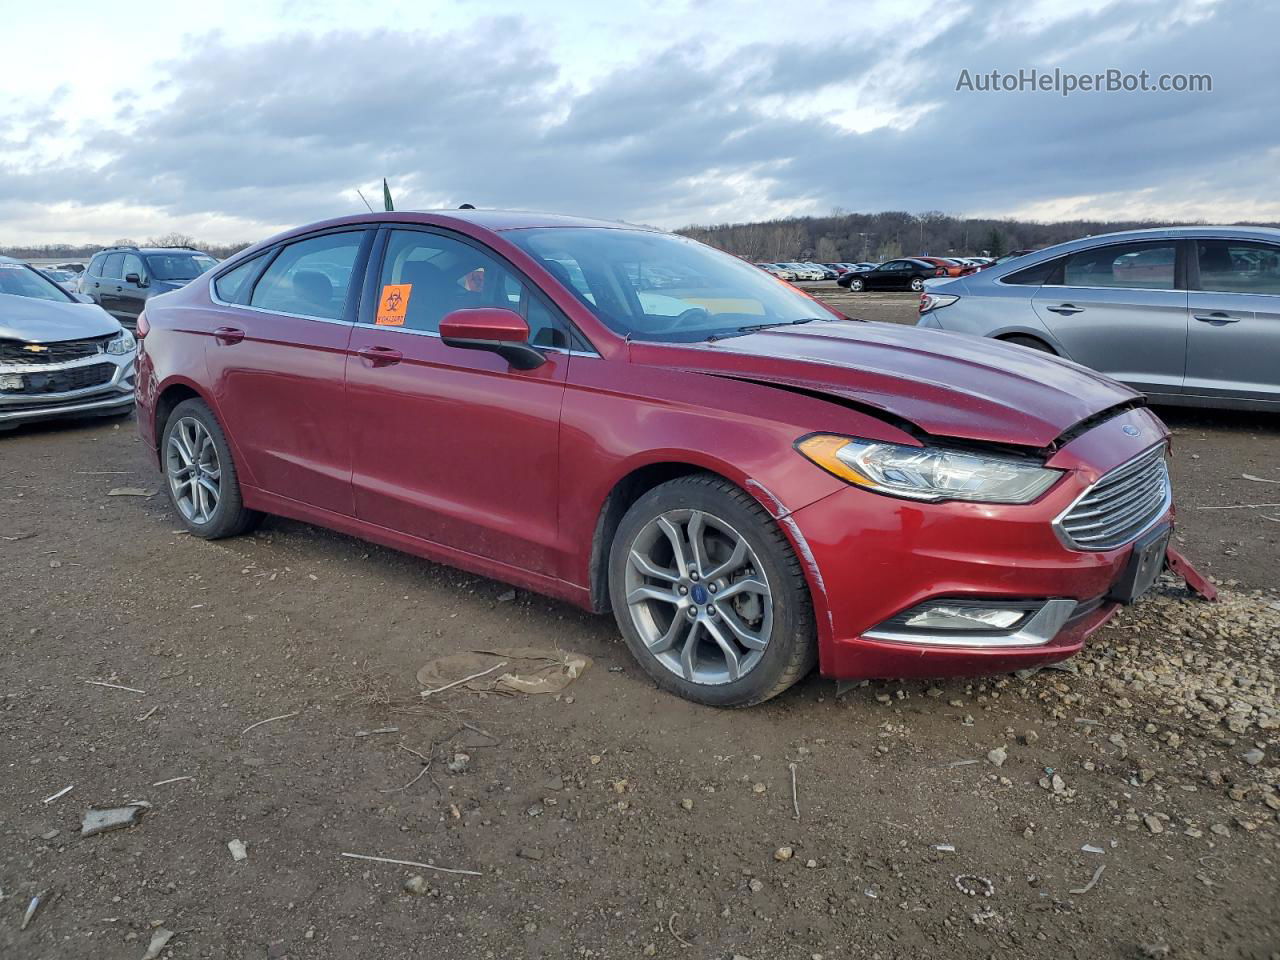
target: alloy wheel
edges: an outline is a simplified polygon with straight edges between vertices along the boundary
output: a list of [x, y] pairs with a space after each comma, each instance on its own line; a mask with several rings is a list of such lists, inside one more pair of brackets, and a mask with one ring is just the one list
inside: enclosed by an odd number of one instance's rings
[[667, 511], [646, 524], [632, 542], [627, 561], [625, 588], [629, 615], [646, 648], [665, 669], [687, 681], [702, 684], [723, 684], [740, 680], [759, 664], [772, 634], [774, 616], [772, 591], [752, 545], [731, 525], [706, 511], [684, 509]]
[[175, 503], [186, 520], [197, 525], [208, 523], [217, 509], [221, 494], [221, 467], [216, 446], [207, 428], [197, 418], [183, 417], [173, 426], [166, 448], [166, 471]]

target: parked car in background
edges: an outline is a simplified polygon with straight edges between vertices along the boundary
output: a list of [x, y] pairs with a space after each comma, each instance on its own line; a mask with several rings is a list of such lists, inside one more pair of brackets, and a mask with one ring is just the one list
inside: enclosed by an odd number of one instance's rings
[[838, 278], [837, 283], [855, 292], [866, 290], [901, 290], [922, 291], [926, 280], [947, 275], [944, 267], [917, 258], [901, 258], [886, 262], [870, 270], [852, 271]]
[[1098, 370], [1163, 403], [1280, 410], [1280, 229], [1197, 226], [1133, 231], [1086, 238], [1027, 254], [962, 279], [932, 285], [921, 301], [919, 325], [995, 338], [1062, 356]]
[[146, 301], [152, 297], [178, 289], [216, 265], [217, 261], [209, 255], [190, 247], [164, 248], [150, 247], [119, 246], [106, 248], [94, 256], [81, 280], [79, 290], [117, 319], [127, 328], [133, 329]]
[[98, 306], [84, 302], [27, 264], [0, 256], [0, 431], [33, 421], [79, 416], [119, 415], [131, 411], [134, 401], [135, 338]]
[[826, 275], [826, 270], [815, 265], [801, 262], [788, 262], [782, 265], [791, 270], [797, 280], [813, 281], [825, 279]]
[[784, 280], [791, 281], [798, 279], [794, 271], [785, 265], [777, 263], [763, 263], [755, 265], [774, 276]]
[[923, 256], [914, 258], [941, 268], [946, 276], [955, 277], [974, 272], [975, 268], [956, 259]]
[[[1002, 672], [1070, 657], [1118, 607], [1147, 591], [1162, 567], [1171, 524], [1165, 427], [1122, 385], [1025, 349], [887, 324], [852, 321], [723, 252], [681, 237], [605, 221], [468, 209], [435, 213], [379, 212], [318, 223], [279, 235], [242, 252], [202, 280], [149, 303], [139, 325], [138, 429], [185, 529], [209, 540], [248, 531], [265, 511], [320, 524], [615, 615], [629, 649], [658, 686], [704, 704], [740, 707], [774, 697], [818, 663], [827, 675], [893, 677]], [[1142, 495], [1140, 510], [1096, 506], [1096, 494], [1131, 488]], [[633, 296], [633, 283], [652, 268], [680, 282]]]
[[76, 273], [58, 268], [46, 268], [38, 271], [46, 278], [56, 283], [65, 290], [71, 293], [77, 292], [79, 277]]
[[817, 279], [826, 280], [833, 280], [837, 278], [838, 272], [828, 265], [811, 262], [803, 262], [803, 266], [818, 274]]

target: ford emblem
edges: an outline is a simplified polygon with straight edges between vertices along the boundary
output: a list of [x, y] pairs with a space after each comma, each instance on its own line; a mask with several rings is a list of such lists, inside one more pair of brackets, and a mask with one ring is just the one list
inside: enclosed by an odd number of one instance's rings
[[1127, 436], [1136, 437], [1140, 435], [1140, 430], [1136, 427], [1129, 424], [1122, 425], [1122, 430]]

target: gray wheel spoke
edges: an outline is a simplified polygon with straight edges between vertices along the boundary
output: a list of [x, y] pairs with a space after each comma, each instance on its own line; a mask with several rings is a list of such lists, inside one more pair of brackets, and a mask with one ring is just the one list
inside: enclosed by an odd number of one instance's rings
[[643, 586], [631, 591], [627, 597], [628, 604], [635, 604], [650, 600], [676, 605], [680, 605], [681, 599], [673, 590], [663, 590], [659, 588], [650, 586]]
[[680, 574], [676, 571], [658, 566], [649, 559], [635, 550], [631, 550], [629, 557], [630, 563], [645, 576], [674, 582], [680, 579]]
[[704, 537], [705, 531], [705, 514], [694, 510], [686, 526], [687, 534], [693, 568], [705, 577], [706, 564], [706, 558]]
[[763, 650], [767, 645], [767, 637], [748, 630], [738, 617], [730, 605], [718, 605], [717, 609], [721, 620], [743, 646], [752, 650]]
[[771, 598], [766, 584], [756, 578], [747, 578], [732, 583], [719, 592], [718, 599], [722, 601], [744, 592], [759, 593], [767, 603]]
[[745, 541], [739, 539], [735, 545], [730, 557], [712, 570], [704, 572], [704, 579], [709, 580], [718, 579], [736, 571], [744, 565], [748, 557], [748, 550]]
[[696, 657], [699, 628], [704, 625], [699, 621], [693, 621], [688, 633], [685, 638], [680, 657], [680, 663], [684, 679], [693, 682], [695, 679]]
[[731, 682], [737, 680], [741, 675], [741, 662], [738, 650], [730, 639], [724, 635], [714, 620], [703, 621], [703, 627], [723, 653]]
[[692, 622], [678, 612], [673, 618], [670, 626], [664, 634], [651, 643], [647, 644], [649, 651], [655, 654], [665, 652], [674, 648], [687, 629], [691, 628]]
[[680, 578], [686, 577], [689, 573], [689, 559], [684, 536], [680, 529], [665, 516], [661, 516], [657, 520], [658, 527], [670, 542]]

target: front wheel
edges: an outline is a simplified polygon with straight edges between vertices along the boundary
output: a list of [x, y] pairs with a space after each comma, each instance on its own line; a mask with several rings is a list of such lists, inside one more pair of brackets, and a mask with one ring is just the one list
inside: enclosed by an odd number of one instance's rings
[[261, 517], [259, 513], [244, 507], [236, 469], [224, 432], [210, 408], [200, 399], [190, 399], [178, 404], [170, 415], [162, 435], [161, 451], [170, 501], [188, 531], [204, 539], [217, 539], [242, 534], [255, 527]]
[[864, 280], [857, 278], [852, 279], [848, 285], [849, 289], [854, 292], [861, 292], [864, 288]]
[[735, 708], [760, 703], [781, 693], [805, 675], [816, 663], [817, 643], [812, 603], [802, 569], [782, 530], [754, 499], [722, 478], [699, 473], [669, 481], [643, 495], [624, 516], [611, 548], [609, 572], [610, 598], [620, 629], [633, 655], [659, 686], [694, 702]]

